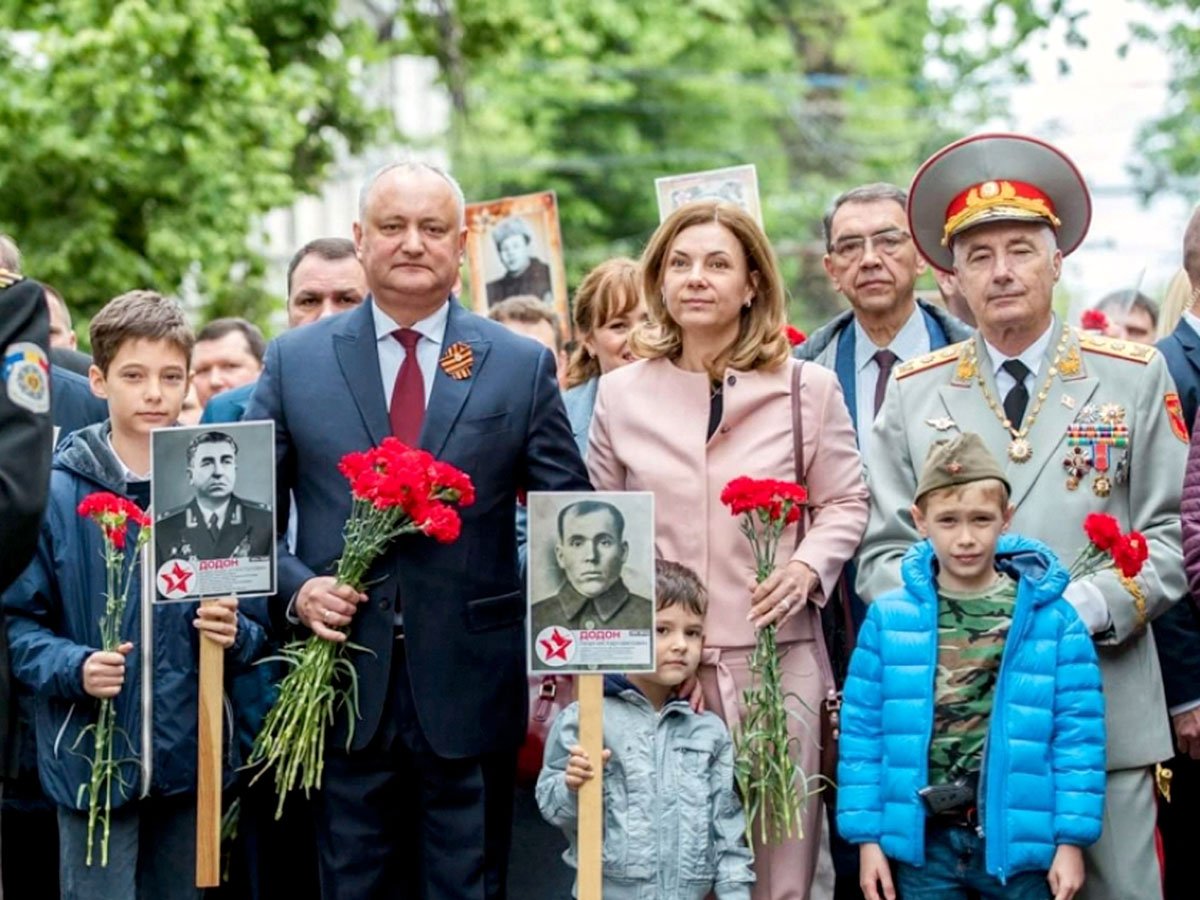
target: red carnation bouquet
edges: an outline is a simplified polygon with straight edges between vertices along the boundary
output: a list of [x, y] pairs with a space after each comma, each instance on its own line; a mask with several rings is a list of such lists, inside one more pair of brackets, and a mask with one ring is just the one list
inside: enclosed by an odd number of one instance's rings
[[[733, 735], [735, 750], [735, 777], [745, 805], [747, 829], [751, 834], [756, 820], [762, 844], [803, 836], [800, 813], [809, 795], [808, 778], [795, 761], [792, 745], [797, 741], [788, 734], [789, 713], [784, 702], [793, 696], [784, 691], [775, 624], [760, 629], [750, 661], [752, 684], [743, 693], [743, 713]], [[721, 493], [720, 501], [741, 519], [741, 530], [751, 544], [755, 561], [756, 581], [762, 584], [774, 570], [777, 550], [786, 526], [798, 522], [808, 495], [799, 484], [776, 480], [739, 477], [729, 482]]]
[[1072, 581], [1093, 575], [1112, 566], [1125, 577], [1131, 579], [1139, 573], [1149, 554], [1148, 545], [1143, 535], [1135, 530], [1122, 534], [1118, 521], [1111, 515], [1100, 513], [1086, 515], [1083, 526], [1088, 542], [1068, 570]]
[[[367, 571], [393, 540], [405, 534], [423, 534], [445, 544], [458, 539], [462, 524], [455, 506], [466, 507], [475, 502], [474, 488], [468, 475], [421, 450], [411, 448], [391, 436], [374, 449], [344, 455], [338, 469], [350, 482], [353, 510], [343, 529], [344, 551], [335, 568], [336, 581], [360, 592], [367, 588]], [[288, 644], [272, 660], [284, 663], [289, 670], [279, 685], [279, 696], [257, 736], [247, 766], [263, 765], [255, 780], [273, 768], [278, 798], [276, 817], [281, 816], [287, 794], [301, 784], [307, 793], [321, 783], [326, 732], [338, 710], [345, 707], [349, 716], [348, 747], [359, 712], [356, 673], [346, 651], [366, 649], [346, 642], [327, 641], [314, 635]]]
[[[109, 492], [95, 492], [84, 498], [77, 507], [77, 514], [96, 523], [102, 529], [106, 580], [104, 613], [100, 620], [101, 650], [115, 653], [122, 642], [120, 631], [135, 566], [151, 534], [151, 520], [134, 502]], [[114, 698], [100, 699], [96, 720], [82, 730], [72, 749], [76, 749], [89, 734], [94, 738], [89, 781], [80, 786], [80, 799], [88, 798], [88, 823], [86, 865], [92, 864], [96, 827], [101, 825], [100, 864], [107, 867], [113, 789], [126, 790], [130, 787], [121, 777], [120, 768], [128, 756], [117, 757], [115, 749], [117, 732]], [[130, 522], [140, 527], [134, 545], [129, 549], [127, 537]]]

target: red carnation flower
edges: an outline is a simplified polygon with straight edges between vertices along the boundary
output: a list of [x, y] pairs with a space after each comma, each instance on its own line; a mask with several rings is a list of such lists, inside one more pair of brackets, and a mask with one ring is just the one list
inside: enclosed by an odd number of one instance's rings
[[1091, 513], [1086, 516], [1084, 522], [1084, 530], [1089, 540], [1101, 551], [1108, 552], [1122, 537], [1118, 521], [1111, 515], [1100, 513]]
[[802, 331], [789, 324], [784, 324], [784, 333], [788, 340], [790, 345], [794, 347], [803, 344], [807, 339], [806, 334]]
[[1143, 535], [1136, 531], [1132, 531], [1118, 539], [1111, 549], [1113, 564], [1127, 577], [1131, 578], [1137, 575], [1148, 558], [1149, 553], [1147, 543]]
[[1106, 332], [1109, 326], [1109, 321], [1106, 315], [1101, 311], [1097, 309], [1088, 309], [1082, 314], [1081, 321], [1081, 326], [1084, 330]]

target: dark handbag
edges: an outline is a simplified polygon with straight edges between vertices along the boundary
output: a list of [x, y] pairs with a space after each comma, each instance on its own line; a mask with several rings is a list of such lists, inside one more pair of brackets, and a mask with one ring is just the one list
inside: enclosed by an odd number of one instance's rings
[[543, 764], [545, 744], [556, 715], [574, 700], [574, 680], [571, 675], [540, 675], [528, 676], [529, 700], [529, 719], [525, 738], [519, 750], [517, 765], [517, 784], [524, 786], [535, 785]]
[[[827, 692], [820, 708], [821, 775], [826, 779], [829, 786], [834, 784], [837, 767], [837, 744], [840, 731], [840, 710], [843, 696], [837, 687], [832, 668], [829, 649], [825, 636], [820, 609], [815, 604], [807, 603], [806, 607], [813, 619], [812, 628], [815, 638], [818, 667]], [[801, 397], [803, 361], [795, 361], [792, 370], [791, 400], [796, 478], [797, 483], [804, 485], [806, 471], [803, 454], [803, 430]], [[797, 529], [796, 546], [800, 544], [806, 530], [807, 512], [799, 520]]]

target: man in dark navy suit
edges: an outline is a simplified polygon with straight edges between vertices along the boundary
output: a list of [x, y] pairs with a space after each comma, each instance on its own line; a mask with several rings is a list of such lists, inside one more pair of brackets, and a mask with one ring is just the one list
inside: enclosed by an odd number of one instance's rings
[[[299, 510], [295, 552], [279, 547], [279, 599], [296, 619], [322, 639], [354, 642], [370, 651], [349, 654], [358, 674], [360, 714], [347, 752], [347, 715], [343, 709], [329, 740], [317, 813], [322, 893], [326, 899], [503, 897], [516, 753], [526, 728], [524, 593], [517, 565], [513, 509], [520, 490], [588, 490], [588, 482], [557, 390], [554, 361], [549, 351], [465, 310], [452, 296], [465, 245], [462, 192], [450, 177], [434, 167], [407, 163], [385, 167], [364, 186], [354, 235], [372, 297], [358, 309], [287, 333], [272, 343], [246, 418], [276, 420], [280, 511], [291, 493]], [[368, 575], [371, 589], [364, 595], [338, 585], [329, 573], [342, 550], [341, 529], [350, 512], [350, 490], [336, 467], [343, 454], [371, 447], [392, 433], [470, 474], [478, 500], [464, 511], [461, 538], [446, 546], [419, 535], [399, 538]]]
[[[1172, 803], [1160, 804], [1159, 823], [1163, 841], [1165, 865], [1164, 900], [1191, 897], [1195, 889], [1190, 856], [1200, 837], [1200, 821], [1195, 813], [1200, 796], [1200, 616], [1194, 603], [1179, 602], [1152, 623], [1178, 754], [1165, 765], [1172, 771]], [[1175, 330], [1156, 345], [1165, 358], [1179, 395], [1183, 420], [1193, 430], [1200, 398], [1200, 319], [1197, 301], [1200, 296], [1200, 207], [1196, 208], [1186, 228], [1183, 243], [1183, 264], [1193, 288], [1192, 303], [1184, 312]]]

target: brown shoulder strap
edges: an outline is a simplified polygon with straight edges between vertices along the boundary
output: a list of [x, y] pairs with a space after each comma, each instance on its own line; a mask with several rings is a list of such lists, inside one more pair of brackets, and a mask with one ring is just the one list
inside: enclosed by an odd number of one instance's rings
[[[792, 364], [791, 391], [792, 426], [796, 479], [797, 483], [804, 485], [806, 470], [803, 452], [802, 379], [803, 360], [796, 360]], [[835, 692], [836, 686], [821, 618], [821, 610], [814, 604], [810, 603], [806, 606], [811, 612], [814, 637], [817, 643], [817, 662], [828, 692]], [[799, 518], [797, 527], [796, 546], [798, 547], [806, 531], [807, 509]]]

